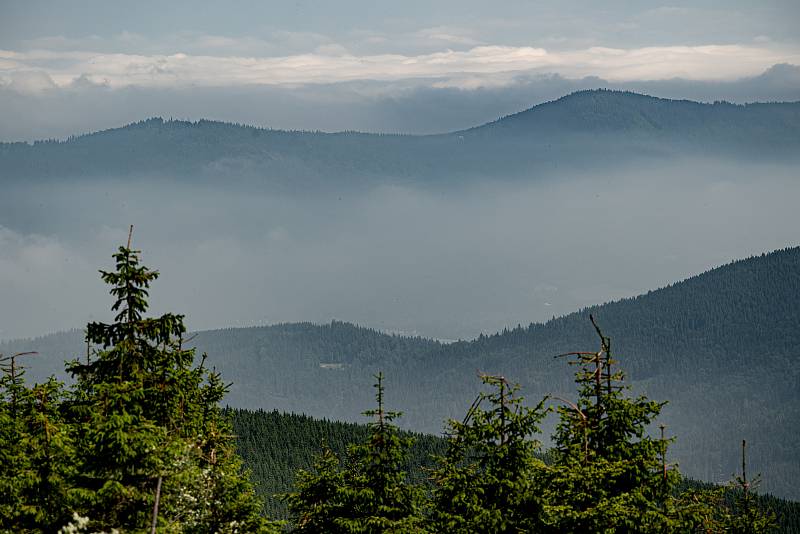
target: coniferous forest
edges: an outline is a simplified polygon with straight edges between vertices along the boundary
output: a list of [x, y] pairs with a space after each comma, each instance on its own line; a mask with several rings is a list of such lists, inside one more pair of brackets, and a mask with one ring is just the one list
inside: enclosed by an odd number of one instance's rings
[[[400, 427], [438, 435], [446, 418], [460, 418], [477, 388], [476, 370], [505, 376], [521, 384], [526, 399], [539, 399], [550, 393], [569, 398], [574, 387], [569, 366], [553, 356], [569, 348], [593, 346], [597, 336], [589, 320], [590, 313], [615, 339], [615, 351], [623, 364], [634, 392], [669, 401], [659, 419], [676, 438], [670, 449], [682, 472], [695, 479], [723, 484], [741, 465], [739, 442], [746, 438], [753, 470], [764, 475], [762, 490], [797, 501], [798, 453], [795, 428], [800, 421], [797, 397], [798, 370], [794, 364], [800, 344], [800, 248], [794, 247], [737, 261], [639, 296], [588, 308], [568, 315], [454, 343], [391, 334], [338, 321], [326, 324], [300, 323], [203, 331], [188, 335], [186, 347], [196, 347], [196, 357], [207, 353], [207, 365], [220, 371], [231, 386], [223, 402], [231, 407], [302, 413], [338, 421], [362, 422], [361, 412], [371, 404], [371, 375], [384, 371], [388, 404], [404, 412]], [[0, 343], [0, 353], [38, 351], [36, 356], [22, 357], [30, 381], [44, 381], [52, 373], [69, 383], [62, 363], [85, 351], [84, 333], [76, 331], [23, 341]], [[550, 437], [557, 421], [552, 412], [543, 423], [543, 433]]]
[[[757, 495], [758, 477], [747, 470], [747, 445], [743, 441], [741, 470], [728, 486], [703, 485], [683, 478], [668, 454], [673, 437], [658, 432], [659, 416], [666, 402], [631, 395], [625, 384], [624, 363], [616, 359], [612, 341], [590, 315], [596, 338], [594, 347], [565, 347], [559, 359], [574, 370], [573, 393], [526, 402], [512, 377], [481, 373], [477, 397], [465, 399], [463, 417], [449, 421], [442, 438], [405, 433], [396, 426], [401, 414], [388, 407], [383, 373], [374, 375], [374, 405], [364, 412], [368, 426], [315, 421], [305, 417], [222, 409], [228, 383], [187, 344], [183, 315], [147, 316], [150, 286], [159, 275], [142, 264], [129, 242], [115, 253], [115, 270], [100, 273], [111, 291], [113, 323], [90, 322], [85, 329], [86, 351], [66, 364], [74, 383], [68, 388], [53, 378], [33, 385], [25, 382], [24, 353], [3, 356], [0, 451], [0, 528], [7, 532], [278, 532], [441, 532], [478, 533], [545, 532], [797, 532], [799, 507], [791, 503]], [[552, 411], [558, 419], [549, 449], [542, 448], [541, 422]]]

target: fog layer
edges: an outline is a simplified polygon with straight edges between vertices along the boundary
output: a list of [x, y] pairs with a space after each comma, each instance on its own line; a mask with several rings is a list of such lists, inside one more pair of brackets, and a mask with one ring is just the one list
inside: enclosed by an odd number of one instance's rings
[[588, 305], [647, 291], [731, 260], [798, 243], [800, 183], [796, 167], [733, 164], [722, 161], [686, 160], [666, 165], [662, 161], [612, 174], [554, 175], [526, 184], [487, 177], [481, 186], [459, 186], [449, 191], [390, 186], [304, 197], [173, 182], [171, 178], [89, 180], [46, 186], [14, 185], [0, 199], [0, 338], [25, 337], [84, 325], [88, 319], [110, 319], [110, 300], [96, 270], [112, 268], [110, 254], [126, 240], [128, 224], [135, 224], [134, 247], [143, 249], [144, 263], [162, 271], [152, 293], [155, 311], [186, 312], [191, 329], [308, 320], [321, 322], [336, 318], [382, 329], [448, 339], [467, 338], [521, 323], [541, 321]]

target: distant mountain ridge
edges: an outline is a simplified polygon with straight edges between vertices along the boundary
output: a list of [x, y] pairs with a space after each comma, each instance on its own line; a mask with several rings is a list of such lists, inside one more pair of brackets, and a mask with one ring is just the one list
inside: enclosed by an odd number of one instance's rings
[[[0, 142], [0, 146], [55, 144], [68, 144], [130, 130], [144, 130], [156, 127], [170, 126], [176, 129], [188, 129], [208, 125], [261, 132], [279, 133], [294, 136], [302, 135], [319, 136], [343, 136], [350, 135], [375, 137], [402, 138], [456, 136], [480, 130], [522, 125], [551, 128], [564, 126], [578, 130], [594, 127], [606, 129], [649, 128], [660, 130], [687, 127], [686, 120], [692, 120], [687, 126], [696, 126], [705, 122], [721, 111], [750, 112], [751, 119], [761, 112], [776, 113], [766, 119], [782, 119], [784, 123], [772, 124], [779, 127], [796, 127], [795, 121], [800, 118], [800, 101], [784, 102], [756, 102], [740, 104], [723, 101], [708, 103], [684, 99], [674, 99], [657, 97], [635, 92], [604, 89], [588, 89], [573, 92], [554, 100], [547, 101], [528, 108], [470, 128], [439, 134], [409, 134], [362, 132], [355, 130], [334, 131], [274, 129], [240, 123], [202, 119], [195, 121], [160, 117], [156, 116], [121, 126], [72, 136], [64, 140], [44, 139], [31, 142]], [[553, 121], [565, 117], [571, 120], [567, 123]]]
[[193, 122], [155, 118], [117, 128], [57, 141], [0, 144], [0, 175], [5, 180], [68, 178], [78, 176], [157, 175], [190, 177], [194, 180], [248, 180], [252, 183], [290, 189], [302, 184], [334, 187], [386, 180], [433, 182], [485, 173], [522, 174], [576, 164], [578, 154], [599, 166], [644, 157], [681, 155], [797, 159], [800, 148], [800, 102], [755, 104], [705, 103], [657, 98], [630, 92], [595, 90], [577, 92], [471, 129], [438, 135], [369, 134], [354, 132], [331, 133], [275, 130], [203, 120]]
[[764, 132], [779, 131], [796, 134], [797, 122], [800, 118], [800, 102], [736, 104], [724, 101], [718, 101], [710, 104], [687, 100], [678, 100], [655, 97], [627, 91], [601, 90], [578, 91], [565, 96], [501, 118], [465, 131], [470, 132], [495, 129], [517, 130], [526, 129], [541, 132], [560, 129], [576, 131], [604, 132], [615, 131], [666, 132], [688, 134], [699, 132], [723, 134], [722, 128], [730, 128], [735, 121], [756, 121], [749, 125]]
[[[800, 246], [734, 262], [640, 296], [588, 308], [553, 320], [451, 344], [387, 334], [341, 322], [324, 325], [305, 323], [199, 332], [193, 342], [233, 385], [227, 400], [232, 406], [294, 411], [337, 420], [360, 421], [359, 413], [371, 403], [371, 375], [381, 369], [387, 376], [387, 403], [405, 412], [404, 424], [419, 431], [440, 432], [444, 417], [460, 417], [478, 389], [477, 371], [500, 373], [522, 384], [528, 399], [535, 400], [549, 393], [562, 395], [573, 390], [570, 367], [553, 356], [572, 350], [595, 350], [598, 341], [587, 317], [591, 312], [611, 339], [636, 393], [647, 393], [651, 398], [670, 401], [662, 419], [677, 439], [673, 452], [686, 474], [715, 483], [729, 479], [736, 468], [737, 442], [746, 438], [751, 445], [753, 471], [764, 473], [765, 489], [797, 500], [800, 450], [794, 433], [800, 424], [800, 370], [795, 363], [800, 355]], [[32, 377], [39, 378], [61, 367], [63, 359], [86, 353], [79, 331], [32, 340], [0, 344], [0, 352], [39, 350], [42, 356], [30, 359]]]

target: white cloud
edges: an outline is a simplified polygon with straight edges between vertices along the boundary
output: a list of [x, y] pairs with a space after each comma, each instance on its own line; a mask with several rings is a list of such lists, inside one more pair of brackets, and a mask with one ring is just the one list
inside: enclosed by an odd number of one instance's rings
[[[430, 79], [431, 85], [469, 87], [503, 85], [519, 74], [557, 72], [567, 77], [598, 76], [613, 82], [668, 79], [678, 77], [691, 80], [728, 80], [755, 75], [776, 63], [800, 63], [800, 50], [760, 45], [720, 45], [625, 48], [594, 47], [568, 51], [552, 51], [544, 48], [484, 45], [462, 50], [448, 50], [416, 55], [390, 54], [356, 55], [333, 43], [321, 44], [315, 52], [280, 56], [204, 55], [182, 53], [158, 54], [96, 53], [84, 51], [33, 50], [24, 52], [0, 50], [0, 80], [20, 92], [34, 93], [43, 91], [51, 85], [64, 88], [87, 82], [115, 87], [230, 87], [234, 86], [330, 83], [358, 80]], [[446, 35], [430, 31], [436, 36]]]
[[57, 88], [53, 80], [45, 71], [21, 69], [16, 71], [14, 75], [6, 80], [0, 77], [1, 85], [19, 93], [38, 95]]

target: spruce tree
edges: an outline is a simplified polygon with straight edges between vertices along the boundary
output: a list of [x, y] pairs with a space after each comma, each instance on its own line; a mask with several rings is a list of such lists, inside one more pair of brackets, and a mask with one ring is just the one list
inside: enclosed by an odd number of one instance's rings
[[758, 504], [756, 497], [756, 491], [760, 483], [760, 475], [748, 480], [746, 454], [747, 444], [743, 439], [742, 444], [742, 471], [740, 475], [735, 477], [734, 481], [729, 485], [734, 491], [735, 498], [730, 510], [726, 513], [722, 522], [726, 531], [735, 534], [761, 534], [775, 531], [777, 527], [776, 515], [771, 511]]
[[52, 378], [44, 383], [27, 388], [24, 378], [24, 371], [15, 361], [16, 354], [6, 360], [0, 380], [0, 532], [54, 532], [70, 517], [71, 493], [70, 481], [74, 475], [74, 450], [70, 433], [61, 412], [61, 402], [65, 394], [61, 383]]
[[560, 532], [684, 532], [694, 530], [699, 512], [684, 506], [672, 496], [680, 475], [676, 470], [667, 468], [665, 457], [669, 439], [651, 437], [648, 432], [664, 404], [652, 401], [643, 396], [632, 398], [625, 395], [624, 376], [612, 355], [610, 338], [605, 337], [591, 318], [600, 339], [600, 349], [595, 352], [575, 352], [564, 355], [576, 358], [569, 363], [577, 365], [575, 380], [579, 387], [577, 403], [568, 402], [558, 408], [560, 420], [554, 436], [555, 446], [551, 454], [553, 462], [549, 467], [547, 521], [550, 528]]
[[412, 439], [401, 435], [393, 421], [402, 414], [384, 409], [383, 375], [379, 373], [375, 378], [377, 409], [366, 411], [364, 415], [375, 418], [370, 424], [370, 434], [365, 442], [350, 446], [344, 467], [340, 467], [334, 455], [327, 450], [317, 459], [313, 471], [299, 472], [297, 490], [285, 496], [297, 532], [366, 533], [392, 533], [425, 532], [422, 510], [423, 491], [408, 481], [404, 469]]
[[115, 253], [116, 270], [101, 273], [115, 299], [112, 310], [117, 312], [111, 324], [91, 322], [86, 329], [87, 347], [98, 347], [94, 352], [87, 351], [87, 361], [74, 360], [67, 367], [76, 380], [70, 413], [76, 427], [78, 513], [90, 519], [89, 528], [138, 530], [148, 527], [153, 520], [165, 531], [200, 532], [262, 531], [267, 525], [259, 516], [259, 505], [252, 490], [241, 472], [241, 463], [236, 456], [229, 424], [222, 415], [218, 405], [226, 390], [218, 375], [207, 370], [204, 365], [194, 366], [194, 350], [182, 347], [185, 328], [182, 315], [168, 313], [158, 317], [145, 317], [149, 286], [159, 275], [139, 263], [139, 252], [127, 245]]
[[483, 375], [482, 382], [494, 389], [489, 393], [480, 393], [462, 422], [451, 420], [447, 451], [439, 460], [431, 476], [435, 484], [431, 519], [435, 532], [470, 533], [501, 533], [536, 532], [540, 530], [544, 504], [541, 500], [544, 464], [535, 455], [541, 444], [532, 437], [539, 433], [538, 425], [547, 413], [543, 401], [533, 408], [523, 406], [523, 398], [517, 394], [519, 386], [510, 386], [503, 377]]
[[299, 534], [312, 534], [324, 532], [332, 534], [339, 534], [349, 532], [341, 522], [341, 518], [353, 513], [347, 509], [345, 494], [345, 473], [340, 464], [340, 459], [324, 444], [323, 450], [316, 458], [310, 470], [298, 470], [295, 479], [295, 491], [283, 496], [283, 500], [287, 503], [293, 526], [292, 532]]

